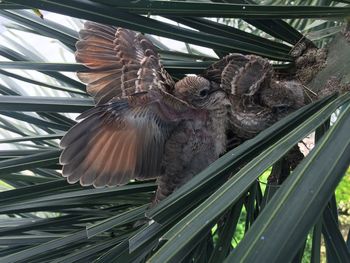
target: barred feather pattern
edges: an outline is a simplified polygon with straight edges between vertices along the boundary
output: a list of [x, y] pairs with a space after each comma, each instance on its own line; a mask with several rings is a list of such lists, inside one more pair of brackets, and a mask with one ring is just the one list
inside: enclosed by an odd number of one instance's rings
[[305, 105], [305, 100], [302, 83], [294, 81], [278, 81], [274, 79], [274, 72], [272, 66], [267, 59], [258, 56], [237, 54], [232, 54], [227, 56], [215, 63], [200, 75], [216, 83], [229, 94], [231, 105], [228, 118], [230, 124], [230, 128], [238, 138], [247, 139], [251, 138], [291, 112]]
[[104, 25], [93, 22], [86, 22], [83, 29], [79, 32], [80, 39], [76, 45], [76, 61], [82, 63], [90, 70], [78, 73], [79, 79], [87, 84], [87, 92], [94, 97], [97, 104], [102, 104], [107, 102], [114, 97], [125, 97], [133, 94], [150, 90], [155, 88], [170, 92], [175, 84], [170, 75], [164, 69], [160, 62], [158, 54], [156, 49], [150, 41], [141, 34], [127, 29]]

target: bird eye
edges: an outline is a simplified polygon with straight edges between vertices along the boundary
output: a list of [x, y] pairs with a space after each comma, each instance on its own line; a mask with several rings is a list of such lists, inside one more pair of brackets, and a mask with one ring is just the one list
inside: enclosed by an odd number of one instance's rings
[[203, 98], [207, 97], [209, 94], [209, 89], [203, 89], [199, 92], [199, 96]]

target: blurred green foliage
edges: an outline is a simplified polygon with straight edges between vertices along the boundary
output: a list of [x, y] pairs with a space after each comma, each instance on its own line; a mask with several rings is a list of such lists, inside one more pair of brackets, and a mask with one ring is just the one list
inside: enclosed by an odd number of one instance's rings
[[346, 173], [342, 180], [338, 186], [335, 193], [336, 193], [336, 199], [338, 203], [342, 202], [346, 203], [350, 203], [350, 168], [349, 168]]

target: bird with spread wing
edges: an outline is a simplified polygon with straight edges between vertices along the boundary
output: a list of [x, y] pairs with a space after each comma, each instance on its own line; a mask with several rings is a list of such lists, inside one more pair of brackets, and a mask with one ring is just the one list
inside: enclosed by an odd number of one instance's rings
[[71, 184], [79, 181], [82, 186], [92, 185], [96, 187], [124, 185], [132, 179], [143, 180], [157, 178], [158, 188], [152, 204], [156, 204], [214, 161], [225, 152], [227, 145], [227, 132], [231, 130], [234, 136], [243, 140], [250, 138], [290, 112], [302, 106], [304, 98], [301, 85], [295, 82], [279, 82], [273, 79], [273, 68], [266, 59], [251, 55], [231, 54], [215, 63], [198, 76], [188, 76], [175, 83], [160, 62], [156, 47], [145, 36], [130, 30], [91, 22], [87, 22], [79, 34], [80, 38], [77, 43], [76, 61], [84, 64], [89, 70], [78, 73], [79, 79], [87, 84], [87, 91], [95, 100], [96, 106], [80, 115], [78, 119], [82, 120], [68, 131], [61, 141], [60, 146], [63, 150], [59, 161], [63, 166], [62, 174]]

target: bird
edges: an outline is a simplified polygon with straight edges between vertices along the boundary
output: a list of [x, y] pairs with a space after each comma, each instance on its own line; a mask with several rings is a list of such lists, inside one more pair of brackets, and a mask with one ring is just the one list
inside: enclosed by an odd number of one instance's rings
[[212, 65], [201, 74], [217, 84], [228, 94], [231, 105], [229, 112], [229, 130], [233, 133], [236, 138], [242, 141], [253, 138], [260, 132], [294, 111], [304, 106], [306, 102], [304, 87], [299, 81], [293, 80], [280, 80], [277, 78], [272, 65], [269, 60], [255, 55], [230, 54]]
[[[297, 79], [289, 80], [279, 78], [268, 59], [254, 55], [230, 54], [212, 65], [201, 74], [219, 85], [228, 95], [231, 107], [228, 112], [227, 137], [227, 144], [226, 151], [230, 150], [238, 146], [247, 140], [251, 139], [264, 130], [294, 111], [306, 105], [309, 101], [304, 91], [306, 87]], [[269, 178], [269, 183], [274, 183], [281, 184], [291, 170], [294, 170], [299, 163], [303, 160], [304, 156], [296, 144], [281, 160], [288, 173], [280, 174], [281, 178], [275, 177], [279, 175], [271, 174]]]
[[75, 53], [76, 61], [83, 64], [88, 70], [77, 73], [79, 79], [87, 85], [87, 92], [94, 98], [95, 106], [78, 116], [79, 122], [68, 131], [60, 142], [62, 174], [70, 184], [80, 182], [81, 186], [109, 187], [127, 184], [131, 180], [143, 180], [156, 179], [157, 189], [151, 204], [156, 205], [221, 156], [228, 148], [230, 137], [243, 141], [251, 138], [292, 111], [302, 106], [303, 94], [299, 83], [291, 81], [279, 81], [274, 78], [273, 68], [267, 59], [254, 55], [230, 54], [214, 63], [199, 75], [187, 76], [176, 82], [172, 78], [161, 63], [157, 48], [142, 34], [128, 29], [87, 21], [80, 31]]
[[104, 25], [93, 22], [86, 22], [79, 34], [80, 38], [76, 45], [76, 60], [88, 67], [88, 71], [78, 73], [79, 79], [87, 84], [87, 92], [93, 96], [96, 103], [95, 107], [83, 113], [77, 118], [82, 120], [69, 130], [59, 144], [63, 150], [59, 161], [63, 165], [62, 173], [69, 183], [79, 182], [83, 186], [93, 185], [94, 187], [115, 186], [124, 185], [132, 179], [141, 180], [156, 179], [158, 187], [152, 203], [156, 204], [162, 200], [214, 161], [226, 150], [226, 127], [227, 113], [230, 103], [225, 92], [219, 86], [202, 76], [188, 76], [175, 83], [160, 62], [159, 56], [153, 44], [141, 34], [127, 29]]

